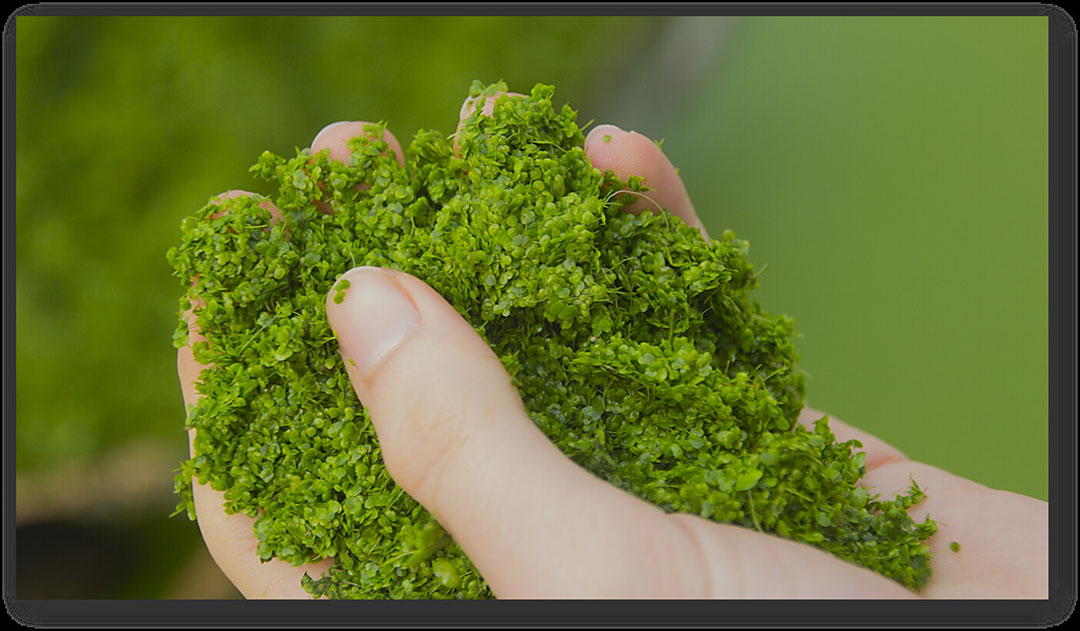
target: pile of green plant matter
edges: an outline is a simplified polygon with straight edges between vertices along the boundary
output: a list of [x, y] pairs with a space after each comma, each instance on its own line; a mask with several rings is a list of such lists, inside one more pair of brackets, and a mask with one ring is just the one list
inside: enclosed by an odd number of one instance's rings
[[[805, 397], [789, 317], [767, 314], [750, 295], [758, 279], [747, 259], [748, 244], [728, 231], [711, 243], [669, 212], [630, 214], [621, 209], [645, 188], [639, 180], [622, 181], [589, 165], [574, 109], [552, 107], [553, 86], [537, 85], [526, 98], [499, 97], [490, 117], [474, 111], [457, 135], [460, 156], [445, 134], [420, 130], [406, 150], [403, 168], [382, 141], [355, 138], [349, 165], [303, 149], [291, 160], [265, 152], [251, 170], [280, 188], [272, 200], [284, 217], [276, 221], [258, 197], [213, 201], [182, 223], [182, 242], [167, 258], [187, 288], [180, 308], [192, 308], [207, 341], [191, 345], [197, 360], [208, 365], [197, 388], [205, 396], [189, 411], [188, 426], [196, 428], [195, 456], [183, 464], [175, 479], [181, 507], [193, 518], [192, 477], [225, 492], [227, 510], [254, 516], [259, 556], [297, 564], [334, 557], [329, 573], [302, 581], [309, 592], [336, 598], [490, 598], [491, 591], [462, 551], [422, 507], [395, 485], [385, 468], [368, 414], [356, 398], [325, 315], [325, 300], [339, 274], [359, 264], [394, 268], [419, 277], [453, 304], [495, 350], [514, 379], [532, 419], [572, 460], [611, 483], [669, 511], [683, 511], [811, 544], [917, 589], [930, 577], [926, 540], [937, 528], [931, 520], [917, 525], [904, 510], [923, 497], [917, 486], [893, 500], [881, 499], [856, 484], [865, 471], [855, 440], [837, 444], [824, 418], [810, 431], [796, 421]], [[174, 340], [178, 347], [188, 343], [187, 323], [180, 319]], [[500, 84], [483, 88], [476, 82], [472, 97], [507, 89]]]

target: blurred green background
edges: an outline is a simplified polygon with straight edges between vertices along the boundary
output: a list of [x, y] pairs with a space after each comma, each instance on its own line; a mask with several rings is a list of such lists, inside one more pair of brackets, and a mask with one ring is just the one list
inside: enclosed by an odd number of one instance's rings
[[385, 120], [404, 145], [420, 127], [452, 131], [471, 80], [505, 80], [517, 92], [544, 81], [579, 111], [579, 122], [609, 122], [657, 138], [681, 173], [700, 215], [713, 235], [729, 227], [752, 242], [751, 260], [766, 267], [759, 296], [766, 307], [795, 317], [810, 403], [880, 436], [913, 457], [994, 487], [1047, 499], [1047, 22], [1045, 18], [196, 18], [18, 17], [16, 24], [16, 235], [17, 593], [18, 597], [236, 597], [185, 517], [172, 518], [171, 472], [187, 452], [171, 336], [181, 289], [163, 255], [179, 238], [179, 222], [216, 193], [237, 187], [267, 193], [246, 171], [263, 149], [287, 154], [307, 144], [324, 125], [335, 120]]

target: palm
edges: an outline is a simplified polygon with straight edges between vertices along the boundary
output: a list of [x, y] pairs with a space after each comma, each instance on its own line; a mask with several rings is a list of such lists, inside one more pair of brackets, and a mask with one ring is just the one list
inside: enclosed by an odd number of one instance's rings
[[[896, 449], [873, 436], [832, 418], [829, 425], [839, 440], [859, 439], [866, 454], [867, 473], [861, 483], [884, 498], [891, 498], [908, 488], [912, 479], [926, 492], [927, 498], [911, 508], [908, 514], [921, 523], [929, 514], [938, 525], [938, 532], [928, 540], [932, 555], [933, 576], [919, 595], [931, 598], [1047, 598], [1048, 584], [1048, 505], [1044, 502], [1011, 492], [995, 490], [926, 464], [912, 461]], [[806, 407], [799, 420], [807, 426], [824, 414]], [[956, 553], [948, 548], [954, 540], [960, 547]]]
[[[932, 555], [933, 576], [920, 595], [931, 598], [1046, 598], [1048, 579], [1048, 505], [1044, 502], [1010, 492], [995, 490], [921, 463], [902, 461], [884, 465], [868, 473], [863, 482], [888, 498], [909, 485], [909, 477], [915, 479], [929, 496], [909, 511], [918, 522], [931, 515], [940, 529], [929, 541]], [[953, 540], [959, 544], [959, 550], [954, 552], [948, 548]]]

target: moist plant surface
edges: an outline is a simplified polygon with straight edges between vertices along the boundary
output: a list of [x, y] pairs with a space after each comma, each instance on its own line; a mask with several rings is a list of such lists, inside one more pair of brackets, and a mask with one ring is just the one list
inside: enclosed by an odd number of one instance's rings
[[[751, 293], [759, 285], [746, 242], [727, 230], [713, 242], [660, 208], [634, 216], [622, 209], [648, 190], [640, 179], [621, 180], [590, 166], [574, 109], [552, 107], [553, 87], [539, 84], [525, 98], [499, 97], [490, 116], [479, 114], [482, 97], [455, 137], [423, 129], [410, 141], [402, 168], [382, 140], [354, 138], [348, 164], [301, 149], [293, 159], [264, 152], [251, 171], [277, 187], [276, 195], [213, 200], [182, 223], [182, 242], [167, 257], [185, 288], [180, 311], [190, 310], [207, 341], [191, 343], [196, 360], [207, 365], [196, 388], [204, 396], [188, 410], [187, 426], [197, 429], [193, 457], [182, 463], [175, 480], [181, 511], [193, 519], [192, 477], [224, 492], [226, 510], [253, 516], [259, 557], [299, 564], [334, 557], [328, 573], [302, 579], [308, 592], [333, 598], [485, 598], [493, 593], [466, 556], [428, 512], [395, 484], [384, 466], [372, 423], [349, 381], [324, 309], [338, 275], [358, 265], [383, 266], [414, 274], [446, 298], [493, 348], [512, 376], [532, 420], [568, 457], [604, 480], [668, 511], [686, 512], [810, 544], [918, 590], [931, 575], [926, 539], [937, 530], [933, 520], [915, 523], [905, 511], [924, 496], [916, 484], [896, 498], [882, 498], [858, 484], [866, 469], [856, 441], [837, 442], [824, 417], [810, 430], [796, 421], [804, 402], [804, 380], [796, 365], [793, 320], [765, 312]], [[507, 86], [473, 83], [470, 96], [492, 95]], [[188, 343], [188, 322], [181, 316], [173, 341], [178, 348]], [[272, 216], [267, 200], [280, 209], [281, 219]], [[368, 130], [381, 139], [382, 124]]]

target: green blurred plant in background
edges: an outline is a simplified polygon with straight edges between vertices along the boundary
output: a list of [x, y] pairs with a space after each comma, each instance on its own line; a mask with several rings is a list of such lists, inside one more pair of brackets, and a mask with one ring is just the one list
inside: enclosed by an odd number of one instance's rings
[[235, 597], [210, 560], [194, 525], [172, 518], [171, 473], [188, 449], [171, 338], [180, 288], [163, 255], [179, 239], [179, 222], [216, 193], [235, 188], [262, 191], [246, 169], [265, 148], [282, 154], [307, 144], [325, 124], [339, 120], [384, 120], [403, 143], [422, 127], [451, 132], [470, 81], [504, 79], [514, 91], [549, 82], [585, 121], [609, 122], [661, 139], [711, 233], [730, 227], [752, 242], [751, 261], [767, 268], [759, 296], [770, 310], [791, 314], [805, 337], [798, 343], [812, 404], [879, 435], [912, 456], [988, 485], [1047, 498], [1047, 24], [1045, 18], [198, 18], [18, 17], [16, 24], [16, 239], [17, 593], [19, 597]]

